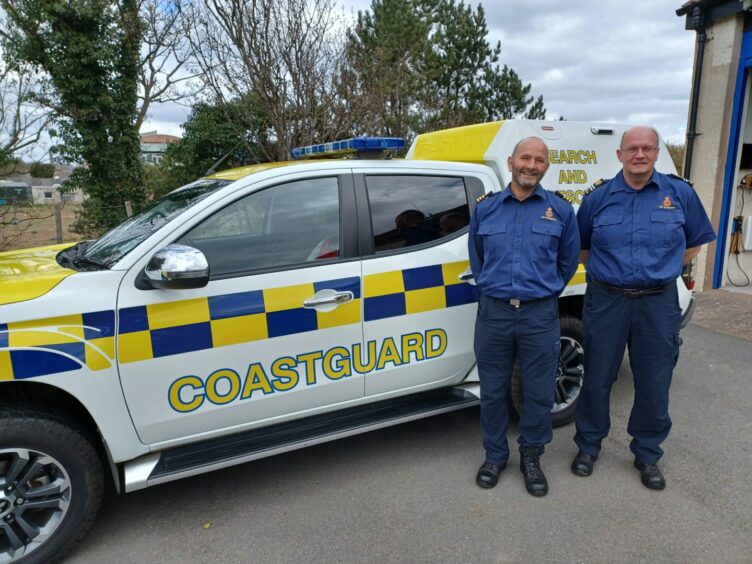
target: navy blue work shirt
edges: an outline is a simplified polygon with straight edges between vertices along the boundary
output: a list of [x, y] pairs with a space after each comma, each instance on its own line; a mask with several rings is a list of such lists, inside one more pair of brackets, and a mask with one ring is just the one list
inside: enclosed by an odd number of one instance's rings
[[477, 205], [472, 216], [469, 232], [469, 252], [471, 268], [477, 285], [482, 294], [501, 299], [531, 300], [560, 294], [577, 269], [580, 244], [575, 214], [571, 205], [555, 194], [546, 190], [538, 184], [531, 195], [523, 201], [516, 199], [509, 186], [501, 192], [489, 196]]
[[686, 250], [712, 241], [716, 238], [712, 225], [694, 189], [684, 180], [654, 171], [650, 181], [639, 191], [627, 185], [622, 171], [617, 176], [592, 190], [584, 199], [577, 213], [582, 249], [590, 251], [587, 266], [587, 277], [620, 287], [633, 288], [649, 288], [663, 285], [677, 279], [683, 269], [683, 257]]

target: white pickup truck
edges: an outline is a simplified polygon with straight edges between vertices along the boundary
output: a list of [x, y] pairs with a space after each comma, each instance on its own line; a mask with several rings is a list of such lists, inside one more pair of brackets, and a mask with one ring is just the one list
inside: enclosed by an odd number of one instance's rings
[[[617, 172], [612, 153], [618, 143], [619, 128], [556, 122], [505, 122], [419, 136], [404, 160], [329, 159], [257, 165], [218, 173], [174, 191], [94, 242], [0, 253], [0, 562], [48, 562], [64, 555], [86, 534], [99, 509], [105, 479], [127, 492], [326, 441], [478, 404], [479, 391], [472, 344], [477, 297], [467, 259], [467, 226], [476, 198], [507, 183], [505, 161], [515, 140], [532, 134], [544, 137], [550, 145], [552, 166], [544, 183], [550, 189], [571, 190], [575, 202], [584, 182]], [[581, 269], [561, 296], [562, 350], [553, 415], [557, 424], [570, 421], [583, 377], [580, 315], [585, 278]], [[373, 144], [398, 150], [397, 140], [358, 138], [308, 152], [372, 152]], [[683, 309], [689, 313], [690, 295], [681, 284]], [[519, 381], [512, 394], [519, 399]], [[577, 138], [569, 129], [585, 132]]]

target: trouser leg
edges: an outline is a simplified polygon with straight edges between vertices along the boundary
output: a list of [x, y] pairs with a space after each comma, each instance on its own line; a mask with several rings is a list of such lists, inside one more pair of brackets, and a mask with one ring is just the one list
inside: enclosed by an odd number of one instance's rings
[[520, 446], [536, 446], [542, 454], [545, 445], [552, 440], [551, 411], [554, 403], [556, 375], [560, 348], [560, 331], [557, 298], [553, 298], [522, 307], [518, 312], [517, 347], [517, 358], [520, 364], [522, 391], [522, 411], [520, 416], [518, 442]]
[[670, 387], [673, 369], [678, 358], [681, 315], [676, 288], [674, 287], [660, 294], [642, 297], [635, 300], [629, 344], [629, 356], [634, 380], [635, 396], [627, 430], [633, 438], [629, 448], [643, 463], [654, 464], [661, 458], [663, 451], [660, 446], [670, 432], [672, 422], [668, 412]]
[[576, 432], [574, 440], [582, 452], [595, 456], [599, 453], [602, 441], [608, 434], [610, 427], [610, 393], [624, 355], [629, 329], [632, 302], [630, 298], [609, 291], [590, 283], [587, 288], [583, 310], [584, 334], [584, 362], [585, 372], [581, 391], [576, 410]]
[[486, 461], [495, 464], [505, 464], [510, 456], [506, 437], [509, 417], [508, 406], [508, 387], [512, 371], [515, 348], [514, 329], [514, 320], [505, 309], [493, 300], [480, 295], [476, 322], [474, 346], [480, 381], [481, 395], [481, 422], [483, 437], [483, 444], [486, 451]]

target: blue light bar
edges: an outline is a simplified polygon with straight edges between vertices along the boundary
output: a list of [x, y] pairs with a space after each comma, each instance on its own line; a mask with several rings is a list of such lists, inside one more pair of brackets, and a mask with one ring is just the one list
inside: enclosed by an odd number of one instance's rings
[[334, 157], [354, 154], [362, 156], [366, 155], [377, 157], [385, 151], [396, 151], [405, 147], [405, 140], [402, 138], [384, 137], [357, 137], [353, 138], [326, 143], [294, 148], [290, 151], [293, 159], [328, 157]]

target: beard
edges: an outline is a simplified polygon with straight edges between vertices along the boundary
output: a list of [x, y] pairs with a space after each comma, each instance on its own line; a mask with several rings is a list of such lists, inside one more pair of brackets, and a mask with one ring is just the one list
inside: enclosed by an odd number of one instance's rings
[[[522, 188], [528, 190], [532, 190], [540, 182], [541, 175], [535, 172], [523, 169], [514, 169], [513, 167], [512, 176], [516, 183]], [[523, 175], [523, 171], [528, 173], [530, 175]]]

